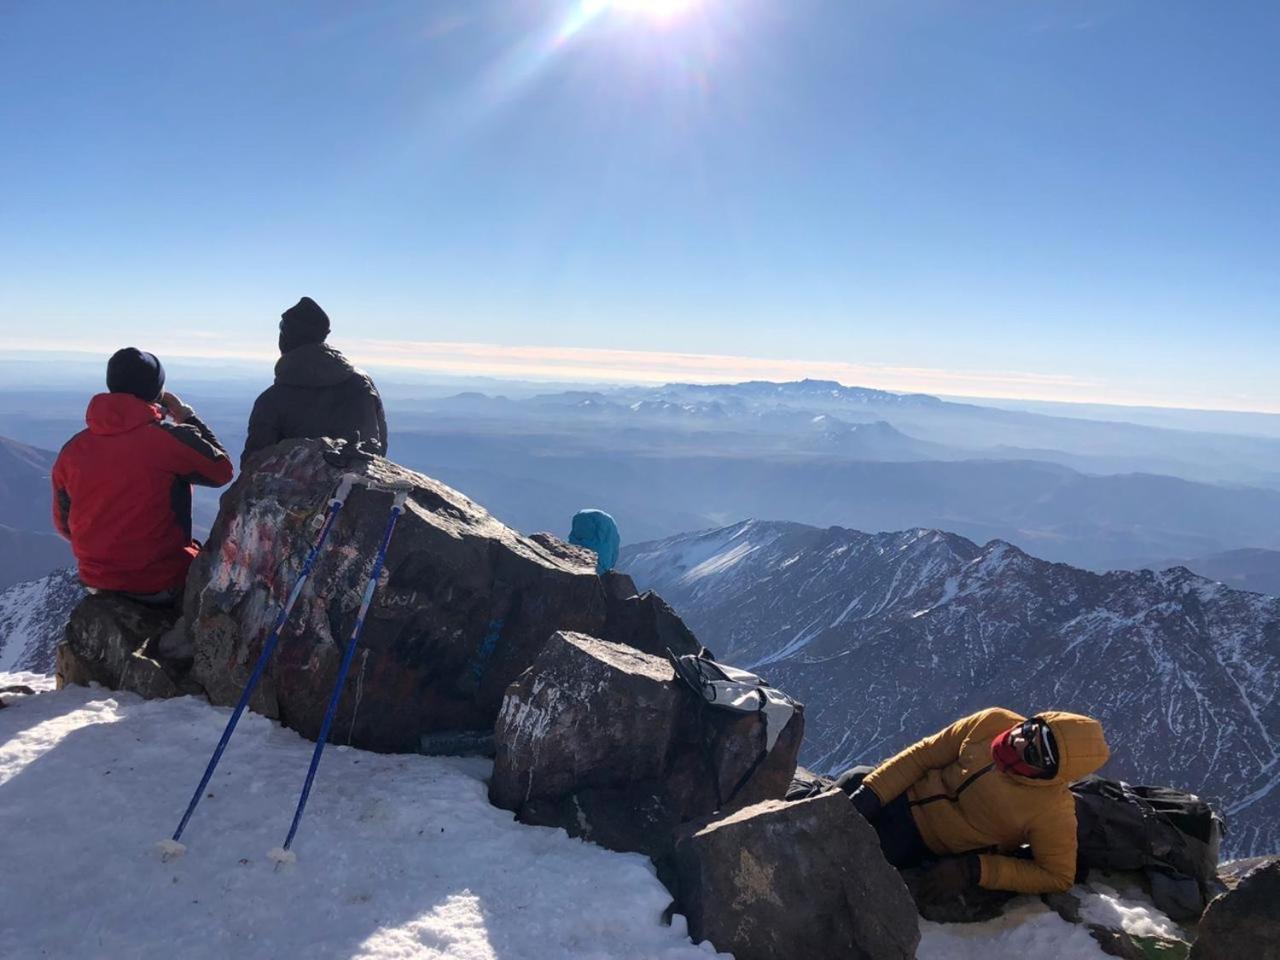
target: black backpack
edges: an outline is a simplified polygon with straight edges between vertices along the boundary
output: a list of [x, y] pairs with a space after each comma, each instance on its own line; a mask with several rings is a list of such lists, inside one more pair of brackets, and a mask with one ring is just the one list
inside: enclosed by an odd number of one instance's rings
[[1093, 775], [1069, 785], [1076, 802], [1078, 843], [1076, 880], [1082, 880], [1090, 869], [1143, 872], [1150, 879], [1154, 904], [1174, 920], [1197, 918], [1214, 894], [1220, 843], [1226, 825], [1207, 802], [1194, 795], [1168, 787], [1137, 786]]

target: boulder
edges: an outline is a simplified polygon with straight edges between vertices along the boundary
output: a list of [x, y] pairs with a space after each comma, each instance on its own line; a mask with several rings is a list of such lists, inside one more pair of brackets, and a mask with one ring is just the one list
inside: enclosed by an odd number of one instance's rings
[[803, 711], [798, 709], [764, 760], [765, 727], [760, 715], [739, 715], [709, 708], [677, 678], [670, 661], [624, 645], [577, 633], [561, 632], [552, 637], [529, 670], [508, 688], [495, 730], [496, 756], [490, 787], [491, 803], [514, 812], [522, 822], [558, 826], [610, 849], [642, 852], [658, 859], [668, 853], [679, 825], [723, 809], [783, 796], [793, 774], [803, 729]]
[[1280, 857], [1270, 857], [1256, 863], [1246, 872], [1231, 878], [1230, 889], [1213, 900], [1207, 908], [1200, 922], [1197, 936], [1190, 953], [1191, 960], [1280, 960]]
[[672, 858], [678, 909], [685, 913], [694, 941], [708, 940], [720, 951], [732, 952], [738, 960], [826, 960], [903, 960], [914, 957], [920, 934], [916, 908], [898, 872], [884, 860], [875, 831], [859, 816], [842, 792], [828, 792], [794, 802], [766, 801], [684, 830], [677, 841]]
[[[382, 458], [344, 458], [342, 447], [325, 440], [287, 440], [255, 456], [222, 498], [219, 515], [189, 577], [185, 598], [187, 630], [194, 646], [194, 674], [216, 704], [235, 703], [318, 531], [329, 497], [345, 472], [378, 483], [408, 483], [411, 488], [404, 515], [399, 519], [331, 733], [334, 741], [380, 751], [414, 752], [439, 732], [491, 729], [507, 686], [528, 667], [556, 630], [580, 630], [606, 637], [619, 626], [610, 624], [610, 605], [592, 559], [550, 536], [537, 541], [512, 531], [458, 491]], [[250, 706], [313, 739], [317, 733], [390, 510], [391, 494], [357, 486], [346, 501]]]
[[176, 608], [148, 606], [117, 594], [100, 593], [87, 596], [73, 610], [66, 629], [64, 642], [58, 646], [56, 662], [57, 683], [60, 688], [69, 684], [87, 685], [93, 681], [114, 690], [127, 690], [148, 698], [166, 698], [203, 691], [190, 675], [192, 660], [189, 650], [183, 649], [183, 628]]
[[669, 650], [678, 655], [700, 652], [701, 646], [693, 634], [668, 604], [659, 596], [651, 591], [638, 595], [630, 578], [623, 574], [609, 573], [608, 585], [614, 588], [607, 592], [609, 627], [607, 635], [610, 640], [628, 645], [652, 655], [665, 658]]

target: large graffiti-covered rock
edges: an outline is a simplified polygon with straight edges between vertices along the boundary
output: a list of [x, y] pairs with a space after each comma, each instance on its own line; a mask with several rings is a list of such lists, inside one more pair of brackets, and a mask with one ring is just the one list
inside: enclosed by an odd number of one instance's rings
[[[530, 665], [553, 632], [563, 629], [610, 635], [610, 601], [591, 562], [545, 538], [542, 543], [511, 530], [457, 490], [381, 458], [343, 458], [343, 450], [324, 440], [288, 440], [256, 455], [222, 499], [219, 515], [189, 577], [185, 599], [186, 621], [195, 656], [194, 674], [216, 704], [234, 703], [317, 535], [328, 500], [345, 473], [380, 484], [407, 483], [412, 490], [395, 531], [331, 734], [333, 741], [381, 751], [416, 751], [423, 739], [446, 730], [491, 730], [506, 686]], [[340, 513], [250, 707], [315, 738], [390, 510], [392, 494], [356, 486]]]
[[528, 670], [508, 688], [495, 731], [497, 751], [489, 798], [495, 805], [514, 811], [522, 822], [563, 827], [570, 833], [612, 849], [642, 852], [659, 859], [669, 852], [679, 825], [714, 812], [784, 795], [793, 773], [803, 729], [803, 711], [799, 708], [781, 732], [772, 750], [765, 754], [765, 721], [761, 714], [742, 715], [709, 708], [677, 676], [670, 662], [629, 646], [564, 631], [551, 639]]

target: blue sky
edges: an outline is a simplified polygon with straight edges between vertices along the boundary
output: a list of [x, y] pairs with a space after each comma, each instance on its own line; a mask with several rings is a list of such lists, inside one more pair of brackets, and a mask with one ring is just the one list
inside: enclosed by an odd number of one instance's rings
[[1280, 61], [1280, 5], [1268, 2], [1010, 2], [686, 0], [676, 12], [647, 10], [643, 0], [423, 0], [413, 3], [7, 3], [0, 13], [0, 350], [137, 343], [177, 353], [269, 354], [280, 309], [308, 292], [334, 317], [334, 342], [360, 358], [461, 371], [704, 378], [817, 374], [871, 385], [942, 392], [1280, 411], [1275, 359], [1280, 349]]

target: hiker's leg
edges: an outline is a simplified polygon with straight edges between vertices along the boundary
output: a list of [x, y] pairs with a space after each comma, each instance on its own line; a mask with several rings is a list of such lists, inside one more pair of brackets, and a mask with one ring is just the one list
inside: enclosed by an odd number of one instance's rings
[[785, 801], [793, 802], [815, 796], [832, 786], [832, 781], [798, 767], [794, 776], [784, 796]]
[[914, 821], [905, 793], [883, 807], [874, 823], [883, 853], [890, 864], [900, 869], [919, 865], [925, 860], [935, 856], [926, 846]]
[[183, 593], [180, 587], [167, 590], [146, 594], [122, 592], [121, 595], [144, 605], [152, 607], [168, 607], [176, 605]]

